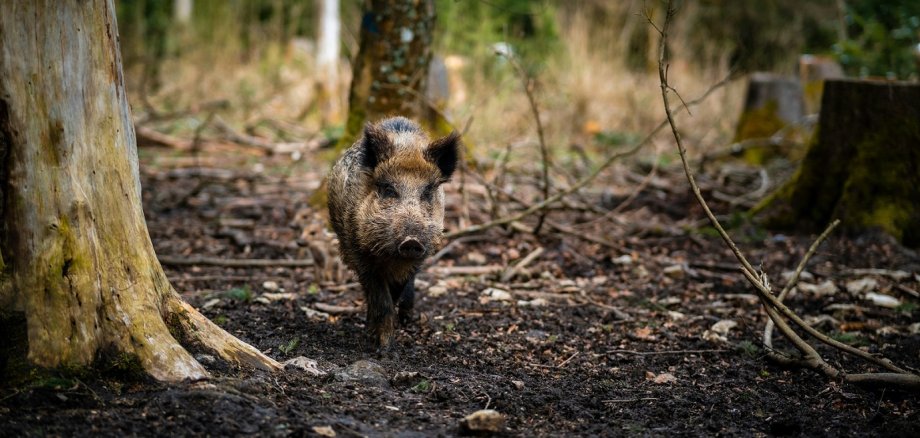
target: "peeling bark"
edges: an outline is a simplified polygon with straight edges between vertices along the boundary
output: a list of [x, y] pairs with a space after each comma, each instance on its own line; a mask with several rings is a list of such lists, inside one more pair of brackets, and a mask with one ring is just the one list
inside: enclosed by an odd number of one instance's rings
[[77, 1], [36, 0], [27, 2], [0, 2], [0, 205], [0, 318], [16, 313], [25, 315], [29, 362], [42, 367], [83, 366], [91, 364], [101, 350], [113, 350], [136, 356], [143, 368], [156, 379], [170, 381], [207, 378], [209, 373], [174, 339], [165, 322], [170, 312], [180, 312], [199, 327], [190, 337], [204, 339], [203, 344], [216, 349], [223, 358], [277, 370], [281, 365], [218, 328], [208, 326], [204, 317], [177, 298], [154, 253], [142, 211], [135, 135], [124, 90], [113, 3], [109, 0]]

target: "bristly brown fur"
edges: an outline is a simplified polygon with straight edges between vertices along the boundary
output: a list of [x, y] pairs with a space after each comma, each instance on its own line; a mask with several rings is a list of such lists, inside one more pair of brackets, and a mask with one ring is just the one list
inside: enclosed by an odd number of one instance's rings
[[368, 334], [371, 345], [386, 348], [393, 337], [397, 315], [395, 306], [399, 306], [398, 317], [404, 323], [410, 319], [414, 298], [414, 278], [425, 257], [439, 247], [444, 217], [444, 194], [441, 185], [449, 179], [456, 168], [459, 154], [459, 135], [455, 134], [432, 141], [417, 124], [401, 116], [366, 125], [363, 135], [334, 166], [328, 180], [330, 220], [340, 240], [341, 252], [345, 263], [356, 272], [367, 299]]

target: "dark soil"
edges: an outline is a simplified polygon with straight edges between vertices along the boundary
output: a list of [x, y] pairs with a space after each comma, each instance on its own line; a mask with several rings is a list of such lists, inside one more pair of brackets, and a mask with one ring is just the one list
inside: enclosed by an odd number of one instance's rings
[[[395, 347], [382, 357], [365, 351], [363, 314], [307, 315], [319, 303], [355, 308], [364, 303], [360, 289], [345, 284], [353, 280], [320, 281], [314, 268], [232, 268], [201, 266], [166, 266], [168, 275], [184, 297], [222, 327], [280, 361], [302, 356], [316, 360], [326, 375], [315, 377], [298, 370], [272, 374], [233, 367], [196, 350], [215, 376], [207, 382], [165, 385], [112, 368], [97, 374], [57, 374], [0, 391], [0, 434], [10, 436], [319, 435], [327, 425], [339, 436], [451, 436], [460, 434], [460, 419], [485, 407], [505, 415], [505, 436], [732, 435], [919, 436], [920, 400], [916, 395], [889, 388], [863, 388], [831, 380], [812, 371], [772, 365], [760, 347], [765, 316], [722, 241], [700, 226], [702, 216], [677, 173], [650, 187], [622, 213], [578, 229], [614, 242], [615, 248], [545, 231], [540, 237], [493, 228], [483, 238], [456, 245], [419, 278], [437, 292], [428, 295], [421, 286], [416, 324], [400, 332]], [[310, 258], [305, 238], [326, 246], [321, 219], [307, 204], [321, 174], [297, 165], [253, 173], [250, 158], [201, 161], [218, 170], [169, 172], [168, 153], [144, 151], [143, 187], [148, 224], [158, 254], [231, 258]], [[830, 279], [839, 289], [835, 294], [796, 293], [788, 301], [796, 311], [836, 338], [886, 356], [913, 371], [920, 368], [920, 335], [910, 329], [920, 318], [917, 300], [902, 290], [920, 290], [920, 258], [881, 235], [836, 236], [823, 245], [809, 265], [813, 285]], [[754, 265], [761, 264], [775, 285], [783, 285], [782, 274], [793, 269], [814, 236], [773, 234], [741, 221], [732, 231]], [[442, 269], [454, 266], [509, 266], [540, 246], [546, 251], [512, 280], [501, 284], [500, 274], [452, 275]], [[901, 306], [887, 309], [848, 294], [845, 283], [869, 276], [877, 281], [875, 291], [899, 298]], [[382, 365], [384, 379], [359, 381], [343, 379], [343, 368], [363, 358]], [[871, 367], [820, 347], [829, 362], [852, 372], [873, 371]], [[569, 225], [598, 215], [567, 210], [553, 213], [549, 218]], [[457, 228], [459, 198], [456, 182], [449, 190], [448, 228]], [[908, 271], [909, 278], [851, 273], [857, 267]], [[738, 323], [720, 340], [711, 327], [723, 319]], [[490, 300], [482, 292], [489, 287], [510, 292], [510, 301]], [[488, 219], [472, 202], [474, 223]], [[776, 347], [790, 348], [778, 338]]]

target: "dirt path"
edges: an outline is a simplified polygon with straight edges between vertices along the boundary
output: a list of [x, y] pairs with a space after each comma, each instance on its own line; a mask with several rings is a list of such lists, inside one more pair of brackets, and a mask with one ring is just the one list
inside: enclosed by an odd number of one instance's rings
[[[758, 345], [764, 317], [720, 241], [703, 234], [672, 235], [666, 230], [680, 219], [673, 215], [691, 205], [686, 195], [663, 191], [639, 198], [621, 220], [632, 223], [661, 221], [663, 232], [645, 231], [614, 239], [623, 249], [608, 248], [569, 237], [490, 233], [488, 239], [457, 245], [420, 278], [429, 291], [419, 296], [419, 323], [400, 333], [394, 349], [382, 358], [364, 352], [362, 313], [323, 314], [322, 304], [353, 308], [363, 304], [360, 290], [318, 283], [312, 268], [169, 267], [166, 272], [188, 300], [234, 334], [281, 360], [301, 356], [317, 360], [325, 375], [317, 378], [298, 371], [272, 375], [209, 364], [217, 376], [211, 382], [169, 386], [128, 376], [114, 368], [100, 374], [43, 379], [26, 388], [3, 388], [0, 394], [0, 434], [12, 436], [185, 435], [318, 435], [330, 428], [339, 436], [451, 436], [459, 434], [460, 418], [482, 408], [495, 409], [506, 417], [506, 436], [730, 435], [916, 436], [920, 428], [920, 399], [897, 391], [839, 385], [809, 371], [783, 369], [768, 363]], [[145, 204], [154, 243], [160, 255], [206, 255], [224, 258], [309, 258], [309, 251], [295, 242], [315, 218], [305, 203], [316, 176], [288, 179], [285, 183], [234, 171], [217, 175], [148, 173], [144, 178]], [[897, 248], [879, 236], [831, 239], [811, 263], [812, 285], [831, 281], [837, 293], [799, 292], [789, 302], [804, 315], [826, 317], [815, 322], [841, 340], [879, 352], [908, 367], [920, 368], [920, 335], [910, 329], [920, 318], [917, 301], [897, 291], [920, 289], [918, 277], [896, 280], [885, 276], [851, 275], [854, 267], [920, 272], [917, 254]], [[797, 260], [808, 243], [808, 236], [765, 235], [762, 230], [743, 228], [734, 231], [776, 282]], [[503, 283], [497, 274], [472, 275], [444, 273], [459, 266], [506, 266], [540, 247], [545, 251], [519, 275]], [[853, 298], [845, 291], [848, 280], [873, 278], [876, 289], [897, 297], [903, 303], [894, 310]], [[348, 366], [366, 358], [379, 365], [359, 372]], [[586, 227], [586, 233], [601, 233], [610, 222]], [[852, 371], [865, 369], [846, 360], [841, 365]]]

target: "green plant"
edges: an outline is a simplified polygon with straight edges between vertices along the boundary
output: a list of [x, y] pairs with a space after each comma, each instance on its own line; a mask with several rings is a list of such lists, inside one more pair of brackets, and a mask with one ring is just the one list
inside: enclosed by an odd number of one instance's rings
[[295, 337], [290, 340], [286, 343], [279, 346], [279, 351], [286, 355], [288, 355], [292, 351], [298, 346], [300, 342], [300, 338]]
[[233, 288], [227, 291], [225, 295], [227, 298], [242, 302], [249, 302], [252, 298], [252, 293], [251, 289], [248, 285], [246, 286]]

